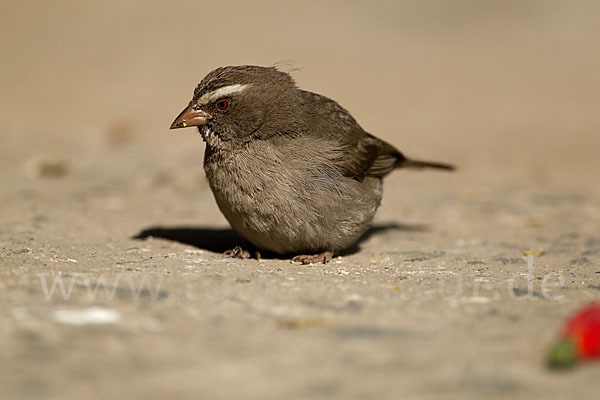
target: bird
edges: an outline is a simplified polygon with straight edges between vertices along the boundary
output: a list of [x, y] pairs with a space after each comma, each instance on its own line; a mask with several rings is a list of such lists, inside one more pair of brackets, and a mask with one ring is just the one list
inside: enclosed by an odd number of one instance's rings
[[[206, 145], [203, 164], [208, 182], [220, 210], [234, 230], [258, 249], [291, 256], [291, 262], [303, 264], [329, 263], [334, 255], [354, 245], [369, 227], [382, 199], [382, 179], [394, 170], [404, 168], [419, 169], [428, 168], [451, 171], [456, 168], [451, 164], [414, 160], [406, 157], [392, 145], [366, 132], [346, 109], [330, 98], [299, 88], [290, 74], [277, 68], [251, 65], [219, 67], [207, 74], [195, 88], [192, 99], [171, 125], [171, 130], [196, 126]], [[225, 254], [238, 258], [251, 258], [248, 251], [237, 246]]]

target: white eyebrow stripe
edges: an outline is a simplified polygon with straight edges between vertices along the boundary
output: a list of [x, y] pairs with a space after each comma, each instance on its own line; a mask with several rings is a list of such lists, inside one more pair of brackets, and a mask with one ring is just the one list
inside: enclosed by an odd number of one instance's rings
[[197, 104], [206, 104], [211, 102], [221, 97], [225, 96], [230, 95], [244, 91], [250, 84], [235, 84], [233, 85], [225, 86], [204, 94], [198, 100]]

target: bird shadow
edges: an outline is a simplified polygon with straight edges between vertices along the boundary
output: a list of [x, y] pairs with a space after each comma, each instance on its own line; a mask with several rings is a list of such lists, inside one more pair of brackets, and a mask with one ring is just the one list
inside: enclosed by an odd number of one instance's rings
[[[216, 253], [222, 253], [235, 247], [240, 246], [245, 249], [254, 251], [259, 250], [249, 242], [238, 235], [233, 229], [229, 228], [200, 227], [178, 226], [169, 227], [165, 226], [153, 226], [142, 230], [131, 239], [141, 240], [152, 238], [162, 239], [180, 243]], [[359, 239], [353, 246], [338, 253], [344, 256], [354, 254], [360, 251], [360, 245], [369, 238], [390, 231], [419, 232], [425, 232], [429, 231], [429, 226], [421, 224], [405, 224], [390, 223], [386, 224], [376, 224], [370, 227]], [[288, 256], [260, 250], [261, 258], [274, 259], [285, 259], [290, 257]]]

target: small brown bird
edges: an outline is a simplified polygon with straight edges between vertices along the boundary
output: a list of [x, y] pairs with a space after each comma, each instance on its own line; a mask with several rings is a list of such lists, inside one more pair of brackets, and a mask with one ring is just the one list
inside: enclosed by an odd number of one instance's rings
[[[334, 253], [352, 246], [368, 228], [381, 201], [382, 193], [382, 178], [396, 168], [434, 168], [453, 171], [452, 165], [410, 160], [391, 145], [364, 131], [347, 110], [329, 98], [299, 89], [290, 75], [275, 68], [245, 65], [221, 67], [209, 73], [196, 87], [192, 100], [171, 125], [171, 129], [196, 126], [206, 143], [204, 169], [218, 206], [235, 231], [260, 249], [283, 254], [299, 254], [292, 261], [305, 264], [330, 261]], [[249, 252], [236, 248], [228, 254], [242, 258], [249, 258]]]

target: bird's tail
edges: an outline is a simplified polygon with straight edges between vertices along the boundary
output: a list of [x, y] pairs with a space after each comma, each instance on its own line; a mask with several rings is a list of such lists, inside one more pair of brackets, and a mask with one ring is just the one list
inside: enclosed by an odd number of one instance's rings
[[457, 168], [453, 165], [444, 163], [424, 161], [413, 160], [404, 158], [405, 159], [398, 159], [396, 166], [396, 168], [408, 168], [421, 169], [428, 168], [444, 170], [449, 171], [453, 171]]

